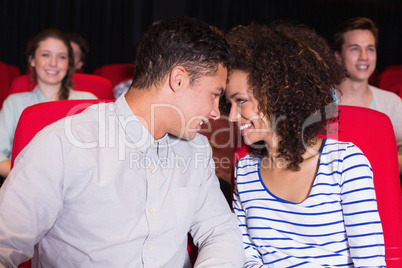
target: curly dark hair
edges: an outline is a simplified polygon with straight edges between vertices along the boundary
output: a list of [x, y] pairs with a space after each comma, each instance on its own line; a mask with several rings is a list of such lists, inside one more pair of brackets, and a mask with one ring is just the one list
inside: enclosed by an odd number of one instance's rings
[[158, 85], [167, 76], [174, 66], [181, 65], [188, 71], [191, 85], [196, 79], [202, 76], [216, 74], [220, 63], [226, 68], [233, 57], [232, 52], [223, 35], [217, 29], [198, 19], [185, 17], [172, 17], [154, 23], [143, 36], [137, 46], [135, 64], [136, 68], [132, 86], [138, 89], [148, 89], [154, 85]]
[[30, 70], [30, 79], [31, 81], [35, 80], [36, 76], [35, 68], [31, 66], [30, 62], [35, 56], [36, 51], [39, 47], [39, 43], [49, 38], [54, 38], [62, 41], [68, 50], [68, 67], [67, 72], [65, 76], [62, 80], [61, 87], [59, 91], [59, 100], [67, 100], [69, 97], [70, 88], [72, 87], [72, 78], [74, 70], [74, 60], [73, 51], [69, 41], [65, 35], [60, 31], [56, 29], [46, 29], [41, 32], [28, 41], [26, 52], [27, 59]]
[[[242, 71], [247, 74], [249, 86], [258, 102], [258, 109], [264, 113], [273, 125], [275, 133], [280, 139], [278, 147], [278, 156], [286, 160], [288, 169], [296, 171], [300, 169], [300, 165], [303, 161], [302, 155], [306, 152], [306, 148], [316, 143], [318, 135], [325, 134], [328, 120], [333, 121], [337, 120], [337, 111], [333, 96], [335, 87], [344, 77], [344, 69], [337, 61], [334, 54], [325, 39], [316, 34], [313, 30], [304, 25], [294, 25], [284, 21], [276, 22], [269, 26], [260, 25], [253, 23], [248, 26], [237, 26], [227, 34], [227, 40], [234, 51], [235, 58], [229, 69], [229, 75], [235, 71]], [[265, 153], [265, 146], [254, 146], [257, 150], [259, 156]]]

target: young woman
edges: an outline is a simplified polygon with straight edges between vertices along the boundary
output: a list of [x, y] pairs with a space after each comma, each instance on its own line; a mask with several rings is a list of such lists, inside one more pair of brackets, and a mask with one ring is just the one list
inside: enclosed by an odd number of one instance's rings
[[49, 29], [40, 33], [28, 42], [27, 51], [28, 65], [30, 69], [30, 76], [31, 80], [36, 82], [36, 86], [33, 91], [15, 94], [10, 95], [4, 102], [0, 115], [0, 177], [6, 178], [10, 170], [10, 160], [13, 139], [17, 123], [22, 112], [28, 106], [42, 102], [72, 99], [97, 99], [92, 93], [80, 91], [76, 91], [72, 89], [72, 78], [74, 67], [74, 61], [73, 52], [68, 39], [58, 30]]
[[243, 233], [246, 262], [245, 267], [376, 267], [385, 267], [384, 246], [381, 223], [378, 214], [370, 164], [359, 148], [351, 143], [318, 138], [319, 134], [324, 134], [328, 118], [337, 114], [333, 98], [333, 89], [344, 76], [344, 72], [324, 39], [306, 27], [276, 23], [270, 27], [253, 24], [234, 28], [227, 34], [227, 40], [234, 50], [235, 59], [230, 68], [226, 97], [231, 102], [230, 120], [237, 123], [245, 142], [256, 150], [238, 161], [235, 172], [236, 183], [233, 204]]

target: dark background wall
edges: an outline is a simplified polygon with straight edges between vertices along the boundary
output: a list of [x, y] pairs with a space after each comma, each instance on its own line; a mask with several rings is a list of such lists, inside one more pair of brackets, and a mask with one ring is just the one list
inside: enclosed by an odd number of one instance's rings
[[27, 41], [41, 30], [47, 28], [56, 28], [68, 32], [77, 32], [86, 38], [90, 46], [89, 62], [84, 71], [91, 73], [95, 68], [105, 64], [132, 62], [134, 46], [148, 26], [155, 20], [171, 16], [184, 15], [200, 18], [226, 31], [238, 24], [248, 24], [253, 21], [263, 24], [267, 24], [276, 19], [286, 19], [305, 24], [313, 28], [322, 35], [332, 44], [332, 33], [337, 24], [348, 18], [358, 16], [367, 16], [374, 20], [380, 30], [377, 67], [381, 72], [387, 65], [402, 64], [402, 0], [0, 0], [0, 61], [19, 66], [24, 74], [26, 67], [26, 60], [24, 53]]

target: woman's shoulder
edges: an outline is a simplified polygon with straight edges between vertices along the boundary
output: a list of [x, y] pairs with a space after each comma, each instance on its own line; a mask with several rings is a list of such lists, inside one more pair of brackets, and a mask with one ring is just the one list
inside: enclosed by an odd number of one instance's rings
[[246, 168], [254, 166], [258, 164], [259, 162], [259, 157], [255, 156], [254, 155], [249, 153], [244, 156], [237, 161], [237, 168], [243, 169]]
[[339, 148], [340, 149], [345, 148], [349, 146], [353, 145], [353, 143], [349, 142], [340, 141], [332, 138], [327, 138], [326, 140], [325, 138], [323, 145], [323, 149], [321, 150], [327, 149], [325, 150], [331, 149], [335, 149]]
[[81, 91], [73, 90], [71, 88], [69, 98], [70, 100], [79, 99], [98, 99], [93, 93], [85, 91]]
[[28, 92], [14, 93], [9, 95], [5, 100], [3, 106], [5, 106], [10, 105], [14, 107], [17, 106], [27, 106], [35, 104], [37, 102], [34, 97], [34, 92], [32, 91], [30, 91]]
[[350, 142], [339, 141], [337, 140], [328, 138], [325, 141], [322, 149], [321, 156], [333, 159], [338, 159], [340, 160], [354, 154], [362, 154], [362, 152], [359, 147], [357, 147], [354, 143]]
[[31, 98], [33, 94], [34, 96], [34, 91], [26, 91], [28, 92], [24, 92], [14, 93], [7, 96], [7, 99], [10, 99], [15, 101], [18, 100], [30, 98]]

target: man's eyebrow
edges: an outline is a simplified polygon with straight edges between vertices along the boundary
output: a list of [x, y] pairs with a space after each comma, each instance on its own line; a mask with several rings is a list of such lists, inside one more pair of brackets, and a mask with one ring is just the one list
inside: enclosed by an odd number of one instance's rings
[[240, 93], [237, 92], [235, 93], [230, 96], [229, 95], [229, 99], [233, 99], [233, 98]]
[[[347, 46], [348, 48], [353, 47], [362, 47], [358, 44], [350, 44]], [[365, 47], [377, 47], [373, 44], [370, 44]]]
[[222, 86], [220, 89], [220, 97], [222, 97], [224, 95], [225, 91], [225, 90]]
[[220, 97], [224, 95], [225, 89], [222, 87], [214, 89], [217, 91], [219, 91], [219, 95]]

